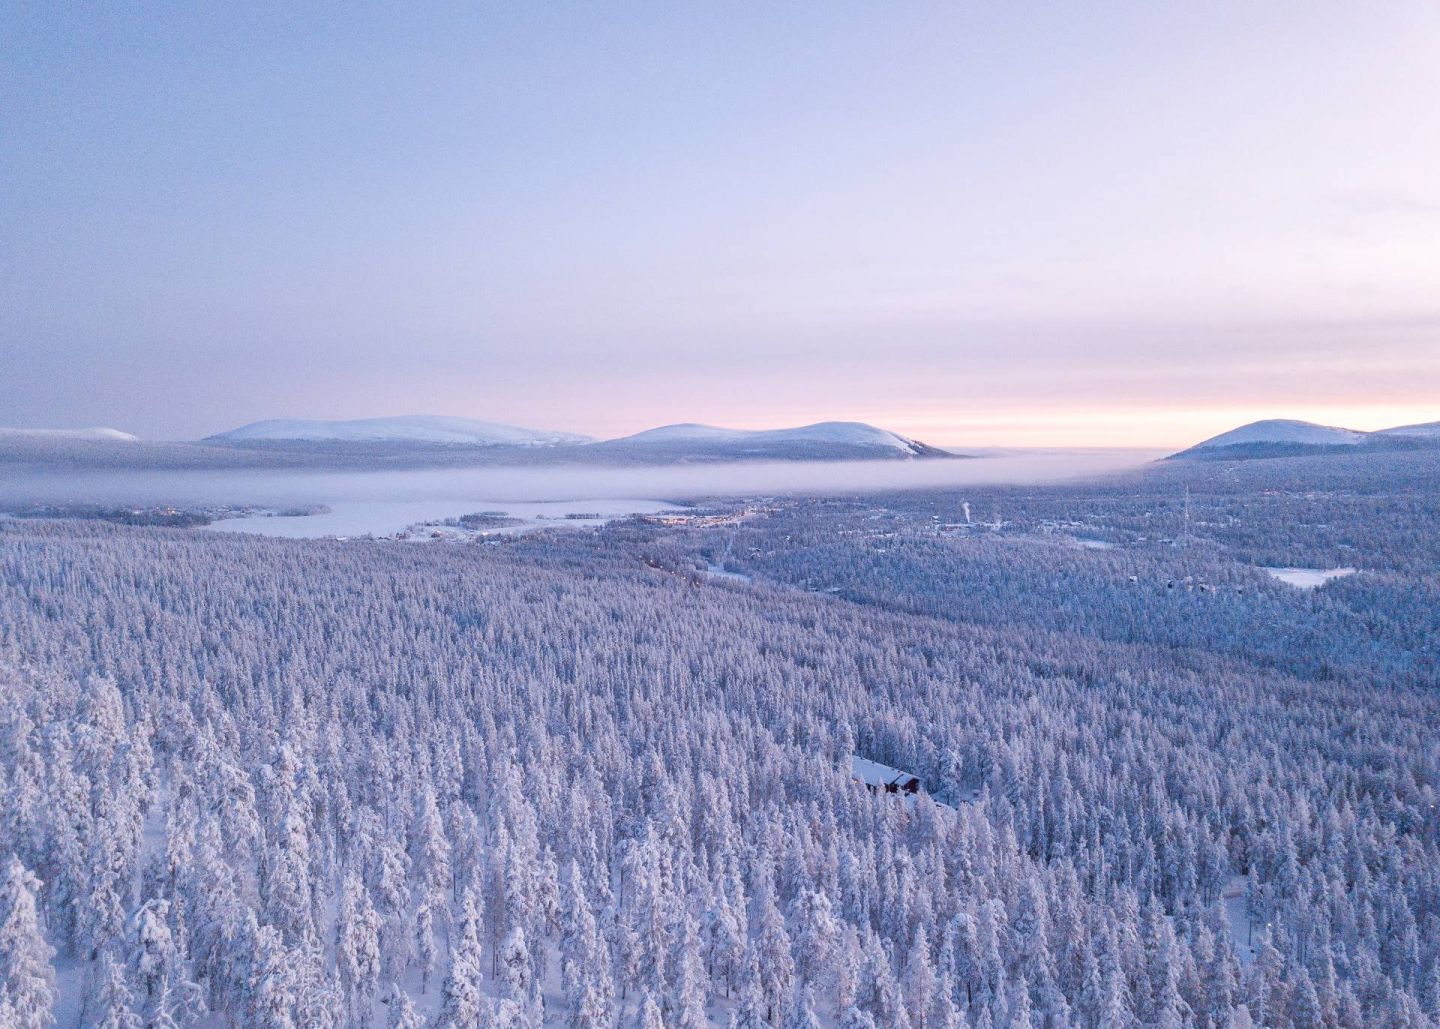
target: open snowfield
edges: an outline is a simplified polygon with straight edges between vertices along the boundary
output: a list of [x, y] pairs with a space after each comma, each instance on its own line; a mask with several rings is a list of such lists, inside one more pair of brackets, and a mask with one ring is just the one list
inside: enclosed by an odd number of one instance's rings
[[1352, 567], [1345, 567], [1326, 569], [1280, 567], [1278, 568], [1265, 568], [1266, 572], [1276, 579], [1301, 589], [1312, 589], [1323, 585], [1330, 580], [1354, 574], [1356, 569]]

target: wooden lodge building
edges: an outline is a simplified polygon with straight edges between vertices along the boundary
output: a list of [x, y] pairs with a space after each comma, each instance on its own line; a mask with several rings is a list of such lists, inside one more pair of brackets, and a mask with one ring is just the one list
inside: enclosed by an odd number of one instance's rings
[[891, 767], [853, 754], [851, 760], [852, 777], [863, 784], [871, 791], [883, 791], [887, 793], [903, 793], [914, 794], [919, 792], [921, 783], [915, 775]]

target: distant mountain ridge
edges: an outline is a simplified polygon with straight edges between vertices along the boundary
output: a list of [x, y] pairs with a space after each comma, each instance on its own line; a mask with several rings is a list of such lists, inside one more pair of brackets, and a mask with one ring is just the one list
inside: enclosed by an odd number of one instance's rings
[[83, 440], [118, 442], [138, 442], [138, 437], [116, 429], [107, 427], [94, 427], [77, 429], [15, 428], [0, 427], [0, 438], [19, 439], [38, 441], [50, 440], [63, 441]]
[[1379, 431], [1376, 435], [1423, 438], [1440, 438], [1440, 422], [1433, 422], [1395, 427]]
[[591, 437], [570, 433], [538, 430], [465, 418], [422, 415], [349, 420], [275, 419], [255, 422], [205, 438], [205, 442], [216, 443], [263, 441], [308, 441], [342, 443], [406, 442], [445, 445], [499, 446], [545, 446], [591, 442]]
[[668, 425], [597, 444], [599, 448], [624, 448], [648, 450], [690, 450], [700, 455], [763, 456], [788, 452], [814, 452], [832, 448], [838, 451], [873, 451], [876, 455], [906, 458], [950, 456], [947, 452], [893, 432], [863, 423], [834, 421], [773, 430], [741, 430], [691, 423]]
[[345, 421], [286, 419], [257, 422], [205, 438], [204, 445], [279, 450], [323, 449], [353, 453], [365, 448], [390, 449], [418, 446], [454, 451], [465, 448], [483, 448], [499, 454], [516, 447], [580, 461], [703, 461], [761, 459], [905, 459], [955, 456], [941, 449], [865, 423], [840, 421], [769, 430], [742, 430], [690, 423], [668, 425], [609, 440], [466, 419], [431, 416], [409, 416]]
[[1440, 441], [1440, 422], [1402, 426], [1369, 432], [1288, 419], [1267, 419], [1246, 424], [1213, 437], [1171, 456], [1178, 459], [1223, 460], [1326, 453], [1342, 453], [1374, 448], [1383, 449], [1410, 448]]

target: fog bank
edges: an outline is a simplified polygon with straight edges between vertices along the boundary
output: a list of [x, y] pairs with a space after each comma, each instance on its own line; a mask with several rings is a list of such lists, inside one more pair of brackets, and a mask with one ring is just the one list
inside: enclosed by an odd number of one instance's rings
[[1048, 483], [1101, 475], [1137, 467], [1161, 455], [1151, 450], [1037, 450], [1011, 452], [967, 460], [844, 462], [770, 462], [627, 467], [511, 467], [361, 472], [246, 470], [154, 472], [91, 472], [32, 470], [6, 474], [0, 485], [0, 508], [34, 504], [165, 505], [186, 506], [330, 504], [353, 501], [524, 502], [645, 497], [670, 500], [714, 496], [851, 493], [913, 488]]

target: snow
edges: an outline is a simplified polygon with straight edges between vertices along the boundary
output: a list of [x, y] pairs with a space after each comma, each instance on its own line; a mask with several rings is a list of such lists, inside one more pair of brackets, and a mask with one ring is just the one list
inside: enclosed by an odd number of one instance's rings
[[863, 447], [874, 447], [914, 452], [916, 445], [912, 440], [892, 432], [859, 422], [823, 422], [799, 427], [768, 430], [742, 430], [691, 423], [675, 424], [644, 431], [612, 442], [649, 443], [658, 444], [720, 442], [727, 443], [775, 444], [790, 443], [819, 443]]
[[[391, 536], [407, 531], [411, 539], [428, 540], [432, 531], [444, 538], [468, 538], [520, 533], [548, 528], [580, 528], [599, 525], [632, 514], [650, 514], [681, 509], [662, 500], [628, 499], [520, 502], [450, 499], [413, 500], [361, 500], [332, 502], [325, 513], [292, 517], [260, 515], [221, 520], [204, 527], [209, 531], [234, 532], [293, 539]], [[522, 520], [520, 525], [489, 528], [479, 532], [443, 527], [439, 523], [483, 510]]]
[[1243, 875], [1235, 875], [1228, 881], [1222, 896], [1228, 929], [1237, 958], [1242, 966], [1247, 966], [1253, 962], [1254, 957], [1253, 940], [1250, 917], [1247, 908], [1247, 899], [1248, 877]]
[[1356, 569], [1352, 567], [1343, 567], [1328, 569], [1313, 569], [1289, 567], [1268, 567], [1263, 569], [1274, 578], [1300, 589], [1309, 589], [1321, 586], [1332, 579], [1347, 576], [1355, 573]]
[[8, 438], [68, 440], [86, 440], [120, 442], [138, 442], [138, 437], [113, 428], [103, 427], [95, 427], [76, 429], [33, 429], [0, 427], [0, 440]]
[[464, 418], [436, 416], [407, 416], [402, 417], [333, 421], [298, 419], [260, 421], [218, 434], [210, 439], [230, 441], [395, 442], [410, 442], [461, 445], [505, 445], [542, 446], [591, 442], [589, 437], [569, 433], [530, 429]]
[[853, 777], [872, 787], [881, 787], [896, 783], [902, 783], [915, 777], [911, 774], [857, 755], [851, 755], [851, 771]]
[[1395, 427], [1379, 431], [1376, 435], [1431, 438], [1440, 439], [1440, 422], [1432, 422], [1419, 424]]
[[713, 579], [723, 580], [746, 584], [752, 582], [752, 577], [748, 574], [727, 570], [720, 564], [709, 564], [705, 570], [706, 576]]
[[648, 442], [661, 443], [707, 441], [733, 441], [742, 440], [757, 434], [749, 430], [738, 430], [693, 423], [682, 423], [663, 426], [640, 432], [620, 439], [613, 442]]
[[1221, 447], [1237, 445], [1273, 443], [1311, 445], [1354, 445], [1362, 442], [1368, 434], [1353, 430], [1294, 420], [1273, 419], [1254, 422], [1221, 434], [1197, 444], [1194, 449]]

